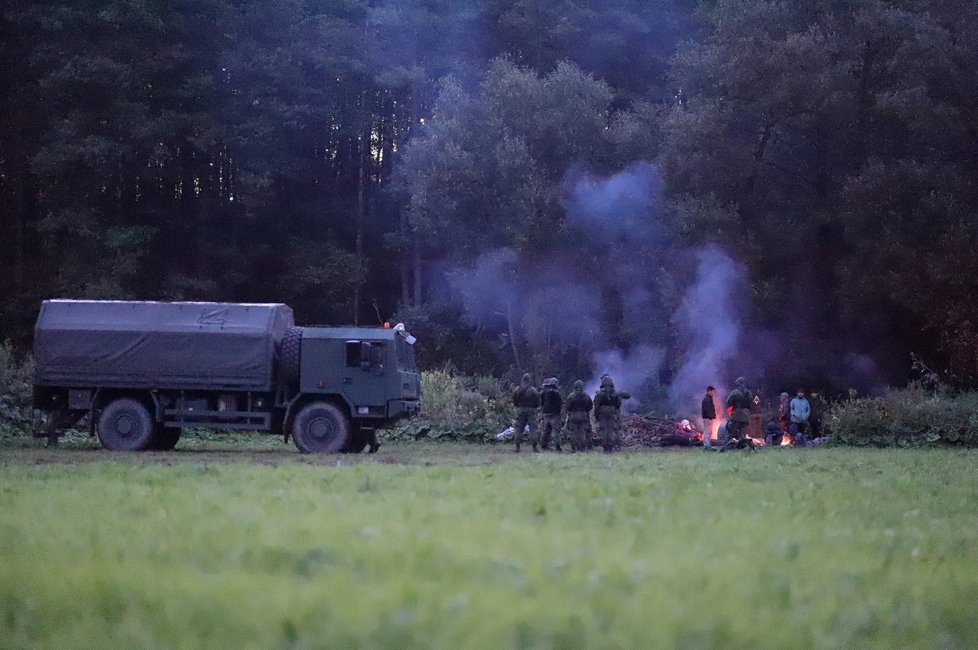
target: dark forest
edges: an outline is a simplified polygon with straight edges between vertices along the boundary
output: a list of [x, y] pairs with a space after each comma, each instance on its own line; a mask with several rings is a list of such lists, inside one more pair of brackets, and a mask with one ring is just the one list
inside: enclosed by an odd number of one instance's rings
[[978, 379], [978, 175], [978, 5], [972, 0], [718, 0], [212, 0], [6, 1], [0, 14], [0, 335], [26, 350], [41, 299], [54, 298], [286, 302], [301, 323], [371, 325], [400, 320], [418, 336], [424, 366], [511, 377], [519, 368], [568, 380], [613, 370], [654, 398], [678, 400], [742, 373], [765, 386], [808, 385], [839, 392], [907, 382], [922, 367], [965, 386]]

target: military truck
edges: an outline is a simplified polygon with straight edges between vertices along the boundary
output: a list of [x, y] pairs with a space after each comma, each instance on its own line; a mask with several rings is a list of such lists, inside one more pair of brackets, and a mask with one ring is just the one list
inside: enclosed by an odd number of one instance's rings
[[36, 324], [34, 347], [35, 365], [34, 408], [50, 414], [48, 427], [34, 432], [55, 444], [60, 434], [87, 418], [90, 435], [97, 435], [106, 450], [172, 450], [186, 428], [266, 431], [292, 440], [301, 453], [361, 452], [367, 446], [376, 451], [376, 431], [420, 410], [420, 378], [414, 358], [414, 338], [399, 324], [394, 327], [295, 327], [292, 310], [284, 304], [48, 300], [42, 304]]

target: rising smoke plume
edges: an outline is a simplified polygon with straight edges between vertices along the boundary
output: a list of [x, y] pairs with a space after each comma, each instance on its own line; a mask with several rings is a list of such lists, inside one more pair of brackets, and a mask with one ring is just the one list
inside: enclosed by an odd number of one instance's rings
[[[511, 249], [494, 250], [479, 257], [473, 266], [448, 273], [451, 291], [462, 304], [466, 320], [513, 343], [513, 333], [519, 338], [512, 349], [523, 369], [556, 374], [540, 357], [539, 350], [586, 349], [590, 356], [589, 371], [584, 378], [589, 392], [597, 389], [601, 375], [611, 374], [617, 386], [636, 395], [626, 406], [644, 409], [668, 407], [682, 413], [694, 413], [706, 384], [722, 385], [728, 362], [735, 356], [740, 328], [739, 297], [745, 276], [742, 268], [717, 245], [694, 252], [677, 248], [663, 216], [662, 183], [654, 165], [641, 162], [607, 178], [583, 173], [570, 174], [565, 182], [566, 229], [583, 235], [581, 254], [575, 257], [546, 255], [530, 260]], [[668, 307], [661, 298], [663, 281], [677, 281], [687, 289], [678, 309]], [[662, 385], [664, 370], [671, 365], [679, 368], [670, 384]], [[685, 355], [670, 365], [667, 350], [679, 347]]]
[[669, 404], [675, 411], [694, 412], [707, 386], [712, 385], [720, 389], [724, 387], [729, 364], [737, 357], [741, 330], [740, 300], [745, 284], [745, 269], [717, 246], [709, 245], [695, 254], [698, 261], [695, 281], [688, 287], [681, 304], [673, 316], [672, 322], [678, 333], [684, 353], [682, 363], [669, 388]]

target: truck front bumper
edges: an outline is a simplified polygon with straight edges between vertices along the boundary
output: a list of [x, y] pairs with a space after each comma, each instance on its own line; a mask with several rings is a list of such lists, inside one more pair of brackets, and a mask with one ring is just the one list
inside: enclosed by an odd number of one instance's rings
[[388, 402], [388, 419], [392, 420], [415, 415], [420, 412], [420, 401], [416, 400], [392, 400]]

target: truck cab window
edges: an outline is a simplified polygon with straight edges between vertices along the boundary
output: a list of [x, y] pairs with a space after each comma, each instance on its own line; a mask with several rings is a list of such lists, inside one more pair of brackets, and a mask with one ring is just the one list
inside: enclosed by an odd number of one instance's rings
[[362, 353], [363, 348], [360, 341], [346, 341], [346, 367], [361, 367]]
[[363, 369], [383, 369], [384, 363], [384, 343], [379, 341], [368, 342], [366, 341], [347, 341], [346, 346], [346, 363], [347, 367], [359, 367]]

